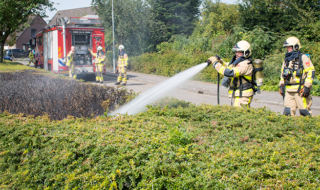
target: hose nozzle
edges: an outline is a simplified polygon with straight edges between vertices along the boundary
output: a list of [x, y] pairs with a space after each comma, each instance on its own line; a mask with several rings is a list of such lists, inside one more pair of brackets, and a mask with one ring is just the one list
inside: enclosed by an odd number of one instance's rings
[[[214, 62], [221, 62], [221, 60], [220, 56], [216, 55], [215, 57], [210, 57], [214, 59], [212, 60], [216, 60]], [[206, 60], [207, 66], [211, 66], [209, 65], [213, 62], [210, 60], [208, 60], [207, 62]], [[210, 58], [209, 57], [209, 59], [210, 59]]]

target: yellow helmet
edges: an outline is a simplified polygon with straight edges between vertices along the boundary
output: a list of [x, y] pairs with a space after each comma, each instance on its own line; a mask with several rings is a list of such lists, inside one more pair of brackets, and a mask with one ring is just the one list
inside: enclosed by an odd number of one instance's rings
[[240, 41], [233, 47], [232, 51], [243, 51], [244, 53], [244, 57], [247, 58], [251, 55], [251, 47], [249, 43], [247, 41], [243, 40], [241, 41]]
[[294, 51], [297, 51], [301, 49], [301, 45], [299, 39], [295, 37], [290, 37], [287, 39], [286, 40], [283, 45], [283, 47], [288, 47], [292, 46]]

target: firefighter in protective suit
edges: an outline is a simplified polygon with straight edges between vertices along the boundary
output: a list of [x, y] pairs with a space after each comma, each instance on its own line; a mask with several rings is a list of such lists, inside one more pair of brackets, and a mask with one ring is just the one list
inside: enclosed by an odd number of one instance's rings
[[67, 57], [67, 62], [66, 66], [70, 67], [69, 68], [69, 77], [75, 79], [77, 78], [77, 76], [75, 72], [75, 47], [73, 46], [72, 45], [71, 50], [68, 54]]
[[[115, 85], [119, 85], [122, 81], [122, 83], [121, 85], [125, 86], [127, 82], [127, 76], [126, 71], [128, 64], [128, 56], [126, 52], [124, 51], [124, 47], [125, 46], [121, 45], [119, 47], [118, 63], [119, 71], [119, 75], [115, 84]], [[122, 76], [123, 73], [123, 78]]]
[[300, 52], [301, 46], [299, 39], [295, 37], [290, 37], [284, 42], [283, 47], [287, 47], [287, 52], [285, 55], [285, 59], [283, 62], [281, 73], [281, 79], [279, 85], [280, 86], [279, 90], [280, 94], [284, 97], [284, 103], [285, 107], [283, 115], [290, 115], [294, 116], [298, 106], [299, 111], [302, 116], [312, 115], [311, 109], [312, 101], [312, 97], [310, 96], [310, 92], [312, 89], [312, 84], [315, 77], [315, 68], [310, 59], [308, 54], [304, 54]]
[[34, 63], [35, 63], [34, 54], [31, 48], [28, 48], [29, 54], [29, 59], [30, 57], [29, 61], [28, 66], [30, 66], [31, 62]]
[[209, 59], [212, 63], [214, 68], [221, 74], [224, 75], [224, 78], [228, 78], [226, 87], [229, 87], [229, 98], [232, 97], [231, 104], [232, 106], [241, 107], [247, 107], [249, 108], [253, 98], [254, 93], [253, 76], [253, 67], [251, 57], [251, 47], [248, 42], [243, 40], [238, 42], [233, 48], [232, 50], [236, 52], [235, 56], [232, 59], [230, 63], [225, 63], [221, 60], [216, 57], [210, 57]]
[[95, 61], [96, 77], [96, 82], [99, 83], [97, 82], [103, 83], [103, 69], [105, 65], [105, 54], [103, 52], [103, 48], [100, 46], [98, 46], [97, 51], [97, 53], [93, 53], [91, 49], [88, 49], [91, 54], [95, 57], [96, 57]]

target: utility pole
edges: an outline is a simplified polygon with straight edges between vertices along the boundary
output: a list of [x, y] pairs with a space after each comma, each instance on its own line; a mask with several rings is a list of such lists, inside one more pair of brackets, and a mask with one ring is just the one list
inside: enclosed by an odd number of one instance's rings
[[113, 71], [115, 74], [115, 47], [114, 38], [115, 40], [114, 35], [114, 9], [113, 11], [114, 7], [113, 4], [113, 0], [112, 1], [112, 20], [113, 34]]

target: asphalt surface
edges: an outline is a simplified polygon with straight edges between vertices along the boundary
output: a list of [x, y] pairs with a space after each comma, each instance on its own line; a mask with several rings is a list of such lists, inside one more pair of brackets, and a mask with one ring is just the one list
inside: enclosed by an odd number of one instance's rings
[[[197, 104], [205, 103], [208, 104], [217, 105], [217, 84], [208, 83], [204, 82], [192, 81], [187, 81], [181, 85], [177, 88], [166, 94], [165, 96], [173, 97], [190, 102]], [[140, 92], [144, 92], [158, 84], [168, 79], [168, 77], [158, 76], [152, 75], [133, 72], [127, 72], [128, 78], [127, 86], [123, 87], [138, 93]], [[274, 92], [262, 91], [261, 94], [256, 94], [253, 99], [251, 106], [256, 108], [261, 107], [266, 107], [275, 112], [282, 114], [284, 109], [283, 100], [278, 92]], [[93, 75], [80, 77], [87, 82], [99, 85], [113, 86], [117, 79], [117, 75], [112, 72], [112, 70], [107, 70], [107, 72], [104, 76], [104, 84], [95, 83], [95, 79]], [[225, 89], [220, 86], [220, 104], [223, 105], [231, 105], [231, 98], [228, 98], [228, 94], [227, 89]], [[320, 97], [313, 97], [313, 104], [311, 108], [314, 115], [320, 115]], [[27, 64], [27, 62], [20, 62], [24, 64]], [[298, 110], [296, 115], [299, 115]], [[32, 64], [29, 66], [33, 66]]]

